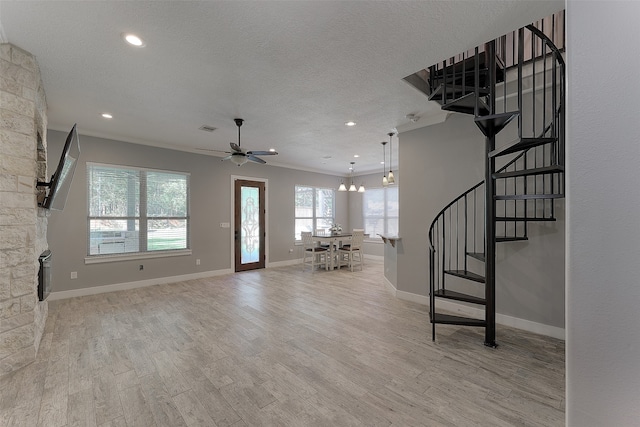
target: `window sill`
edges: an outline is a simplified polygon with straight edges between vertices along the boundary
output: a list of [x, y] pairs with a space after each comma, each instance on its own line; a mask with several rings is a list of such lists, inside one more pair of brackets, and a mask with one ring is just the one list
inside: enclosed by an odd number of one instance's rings
[[91, 256], [85, 257], [84, 261], [85, 265], [102, 263], [126, 261], [144, 259], [165, 258], [179, 256], [187, 256], [192, 254], [191, 249], [187, 249], [183, 250], [166, 251], [155, 253], [139, 253], [125, 254], [105, 255]]

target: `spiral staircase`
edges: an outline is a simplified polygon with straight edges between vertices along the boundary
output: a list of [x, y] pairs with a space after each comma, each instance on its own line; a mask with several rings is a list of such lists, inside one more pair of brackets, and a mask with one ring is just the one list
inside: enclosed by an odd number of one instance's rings
[[[470, 115], [485, 138], [485, 178], [445, 206], [434, 219], [429, 229], [430, 249], [430, 319], [434, 341], [437, 323], [485, 327], [485, 346], [496, 347], [496, 245], [528, 240], [528, 226], [535, 221], [555, 221], [556, 200], [564, 197], [565, 107], [565, 66], [561, 51], [546, 33], [557, 34], [556, 29], [545, 29], [543, 23], [526, 27], [423, 70], [422, 75], [411, 76], [406, 80], [418, 79], [429, 99], [440, 103], [443, 110]], [[442, 313], [437, 306], [444, 300], [451, 300], [484, 309], [484, 319]], [[551, 22], [558, 22], [558, 17], [552, 17]]]

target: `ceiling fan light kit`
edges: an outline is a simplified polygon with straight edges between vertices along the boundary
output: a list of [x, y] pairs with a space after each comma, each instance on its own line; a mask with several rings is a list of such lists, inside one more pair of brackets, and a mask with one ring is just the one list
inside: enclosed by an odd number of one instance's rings
[[276, 155], [279, 153], [272, 149], [268, 151], [254, 151], [256, 150], [247, 151], [241, 148], [241, 136], [240, 129], [244, 121], [242, 118], [235, 118], [234, 120], [238, 128], [238, 143], [231, 142], [230, 145], [232, 151], [226, 153], [230, 154], [221, 160], [230, 160], [238, 166], [241, 166], [249, 161], [264, 164], [267, 162], [256, 156], [272, 155]]

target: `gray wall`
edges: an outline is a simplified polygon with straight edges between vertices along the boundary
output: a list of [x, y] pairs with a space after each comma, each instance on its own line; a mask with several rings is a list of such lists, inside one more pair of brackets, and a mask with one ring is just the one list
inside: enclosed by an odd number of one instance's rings
[[400, 225], [399, 234], [402, 238], [398, 245], [398, 262], [397, 272], [398, 290], [425, 296], [428, 295], [428, 229], [432, 221], [441, 209], [453, 199], [483, 179], [484, 169], [482, 161], [483, 153], [483, 140], [471, 117], [453, 114], [443, 123], [399, 134], [399, 153], [400, 163], [403, 173], [403, 185], [399, 187], [400, 217]]
[[640, 254], [640, 128], [638, 120], [638, 106], [640, 57], [637, 53], [637, 41], [640, 37], [640, 2], [569, 1], [567, 7], [569, 91], [568, 119], [567, 300], [567, 423], [570, 427], [613, 426], [637, 426], [640, 419], [640, 309], [640, 285], [638, 277]]
[[[296, 259], [301, 256], [293, 241], [294, 208], [294, 188], [296, 184], [337, 188], [340, 180], [335, 176], [249, 163], [239, 167], [214, 157], [85, 136], [80, 134], [81, 156], [64, 212], [52, 211], [50, 215], [48, 237], [55, 258], [54, 275], [54, 292], [210, 271], [231, 269], [231, 229], [220, 228], [220, 222], [231, 222], [231, 175], [268, 179], [267, 195], [269, 211], [268, 234], [269, 238], [268, 259], [270, 263]], [[191, 243], [192, 255], [85, 265], [84, 260], [87, 253], [87, 201], [86, 162], [104, 163], [189, 172], [191, 176]], [[67, 133], [50, 130], [48, 134], [50, 170], [54, 171]], [[336, 192], [337, 222], [348, 224], [348, 194]], [[78, 272], [78, 278], [72, 281], [69, 274], [73, 271]], [[144, 265], [144, 271], [137, 269], [140, 264]], [[196, 267], [196, 258], [202, 263]]]
[[[403, 184], [400, 188], [400, 235], [402, 239], [398, 244], [397, 289], [401, 291], [428, 296], [428, 229], [433, 219], [444, 206], [484, 178], [484, 138], [473, 122], [472, 116], [453, 114], [443, 123], [400, 134], [400, 163], [403, 173]], [[562, 200], [557, 211], [558, 221], [534, 225], [529, 229], [530, 241], [520, 243], [505, 243], [498, 245], [496, 273], [496, 304], [498, 313], [560, 328], [564, 328], [564, 213]]]

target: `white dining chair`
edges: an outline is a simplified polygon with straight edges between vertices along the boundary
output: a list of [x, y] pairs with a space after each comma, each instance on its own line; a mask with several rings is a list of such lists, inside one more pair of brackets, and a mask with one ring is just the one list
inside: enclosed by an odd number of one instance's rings
[[317, 246], [317, 242], [313, 238], [311, 232], [301, 232], [301, 237], [304, 251], [303, 258], [303, 272], [306, 265], [310, 265], [312, 272], [314, 271], [316, 266], [320, 266], [324, 265], [327, 271], [329, 268], [329, 263], [328, 248]]
[[342, 266], [343, 261], [347, 262], [350, 269], [353, 273], [353, 268], [356, 254], [362, 271], [363, 267], [363, 259], [362, 248], [364, 237], [364, 230], [360, 229], [354, 229], [352, 235], [350, 243], [338, 249], [338, 269]]
[[[330, 232], [326, 229], [316, 229], [315, 231], [315, 235], [320, 236], [326, 236], [330, 235]], [[324, 247], [325, 248], [330, 249], [331, 244], [329, 243], [320, 242], [319, 245], [320, 247]]]
[[[350, 247], [351, 243], [351, 241], [349, 241], [349, 242], [342, 245], [341, 247], [345, 248], [346, 249]], [[352, 231], [352, 233], [358, 232], [362, 232], [364, 235], [364, 229], [355, 229], [355, 227]]]

